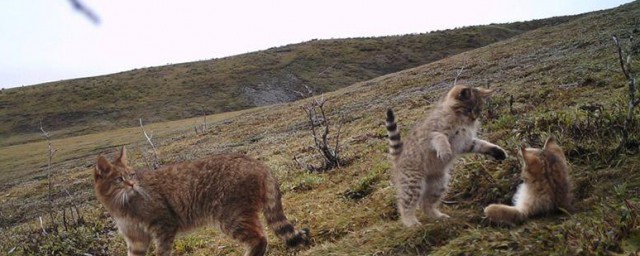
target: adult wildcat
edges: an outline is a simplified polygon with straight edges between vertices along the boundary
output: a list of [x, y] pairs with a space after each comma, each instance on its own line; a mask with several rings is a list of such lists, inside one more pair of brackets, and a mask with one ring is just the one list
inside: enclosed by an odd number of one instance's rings
[[309, 238], [308, 229], [296, 231], [283, 213], [278, 182], [266, 165], [245, 155], [239, 154], [223, 154], [167, 166], [151, 171], [136, 172], [128, 166], [125, 146], [119, 156], [111, 164], [102, 154], [98, 158], [94, 178], [94, 186], [97, 198], [108, 210], [114, 218], [127, 243], [128, 255], [145, 255], [152, 239], [156, 245], [156, 255], [170, 255], [176, 234], [207, 225], [214, 225], [224, 233], [243, 243], [247, 249], [245, 255], [255, 256], [266, 254], [267, 242], [259, 218], [259, 212], [263, 211], [268, 224], [274, 232], [290, 246], [295, 246], [307, 243]]

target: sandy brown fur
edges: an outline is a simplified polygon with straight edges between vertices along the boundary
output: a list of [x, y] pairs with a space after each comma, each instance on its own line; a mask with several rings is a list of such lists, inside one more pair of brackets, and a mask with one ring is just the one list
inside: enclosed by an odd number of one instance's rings
[[247, 248], [246, 255], [265, 255], [267, 243], [259, 218], [259, 213], [264, 211], [268, 226], [291, 247], [308, 242], [308, 230], [297, 231], [289, 222], [283, 212], [277, 180], [271, 174], [269, 169], [262, 163], [242, 154], [228, 154], [211, 156], [207, 158], [170, 165], [153, 171], [136, 172], [127, 165], [125, 148], [113, 163], [109, 163], [103, 156], [99, 157], [95, 175], [95, 189], [98, 199], [108, 210], [114, 218], [128, 245], [128, 255], [145, 255], [152, 240], [156, 246], [156, 255], [170, 255], [173, 242], [177, 234], [207, 225], [216, 226], [224, 233], [243, 243]]
[[510, 206], [499, 204], [492, 204], [485, 208], [484, 211], [487, 218], [490, 222], [512, 225], [518, 224], [530, 217], [555, 211], [561, 208], [568, 211], [573, 210], [572, 201], [573, 197], [571, 192], [572, 188], [567, 161], [562, 150], [555, 140], [552, 137], [547, 140], [543, 149], [529, 148], [521, 147], [521, 156], [523, 160], [523, 165], [521, 176], [523, 183], [519, 186], [514, 199], [514, 206]]
[[402, 222], [407, 226], [419, 225], [415, 211], [419, 204], [427, 215], [436, 218], [449, 216], [440, 212], [437, 207], [442, 196], [447, 188], [450, 175], [449, 172], [453, 161], [457, 156], [467, 153], [478, 153], [490, 155], [500, 160], [506, 159], [506, 152], [498, 146], [486, 141], [477, 138], [477, 134], [480, 124], [478, 120], [480, 116], [484, 100], [493, 92], [486, 89], [457, 85], [452, 88], [443, 99], [429, 114], [426, 119], [420, 122], [413, 128], [405, 141], [401, 141], [393, 112], [389, 109], [387, 113], [386, 126], [389, 134], [390, 152], [393, 158], [394, 170], [394, 182], [397, 192], [398, 209], [401, 215]]

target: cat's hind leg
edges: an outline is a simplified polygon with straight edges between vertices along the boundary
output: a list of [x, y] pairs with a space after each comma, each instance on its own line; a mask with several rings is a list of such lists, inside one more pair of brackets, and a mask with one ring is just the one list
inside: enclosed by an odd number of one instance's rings
[[397, 188], [397, 204], [401, 219], [402, 223], [406, 226], [409, 227], [421, 225], [416, 216], [416, 210], [420, 196], [420, 194], [423, 189], [424, 184], [423, 180], [419, 177], [412, 176], [408, 175], [402, 175], [396, 184]]
[[447, 187], [449, 179], [449, 175], [446, 171], [443, 175], [433, 175], [425, 177], [425, 185], [421, 195], [420, 201], [422, 210], [431, 218], [448, 218], [449, 216], [441, 212], [438, 208], [442, 197]]
[[222, 223], [222, 231], [228, 235], [244, 244], [246, 249], [245, 256], [260, 256], [265, 255], [267, 248], [267, 241], [260, 222], [257, 211], [245, 211], [233, 219]]

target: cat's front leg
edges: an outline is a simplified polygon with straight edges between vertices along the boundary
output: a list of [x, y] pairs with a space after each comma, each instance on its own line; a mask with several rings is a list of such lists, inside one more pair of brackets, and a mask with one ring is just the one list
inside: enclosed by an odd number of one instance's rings
[[120, 219], [116, 218], [116, 223], [120, 232], [124, 237], [127, 244], [127, 256], [142, 256], [146, 255], [150, 244], [151, 237], [144, 230], [134, 223], [125, 219]]
[[165, 234], [161, 234], [154, 236], [154, 241], [156, 248], [155, 247], [156, 255], [157, 256], [170, 256], [174, 241], [175, 237], [175, 232], [169, 232]]
[[438, 132], [433, 132], [432, 135], [431, 145], [434, 149], [436, 152], [437, 157], [442, 160], [446, 160], [450, 159], [453, 155], [452, 149], [447, 136], [445, 134]]
[[476, 138], [473, 138], [472, 142], [467, 151], [469, 153], [479, 153], [489, 155], [493, 157], [498, 160], [502, 160], [506, 159], [507, 155], [506, 151], [500, 147], [494, 144], [484, 140]]

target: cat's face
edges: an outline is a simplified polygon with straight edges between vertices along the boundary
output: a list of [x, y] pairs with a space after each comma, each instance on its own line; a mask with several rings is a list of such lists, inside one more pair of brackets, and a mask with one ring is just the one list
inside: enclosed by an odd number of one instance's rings
[[468, 118], [473, 121], [479, 118], [481, 115], [482, 108], [486, 99], [493, 93], [493, 90], [477, 87], [471, 87], [464, 85], [455, 85], [448, 93], [446, 97], [445, 102], [457, 113]]
[[118, 158], [111, 163], [103, 156], [99, 156], [95, 170], [94, 177], [94, 186], [97, 194], [113, 204], [125, 206], [131, 197], [137, 194], [146, 195], [140, 186], [134, 170], [128, 166], [126, 156], [126, 149], [123, 147]]
[[552, 172], [554, 167], [559, 165], [566, 166], [566, 160], [562, 150], [553, 137], [549, 137], [546, 141], [543, 149], [521, 147], [520, 153], [522, 161], [522, 170], [521, 177], [525, 182], [543, 178], [548, 172]]

